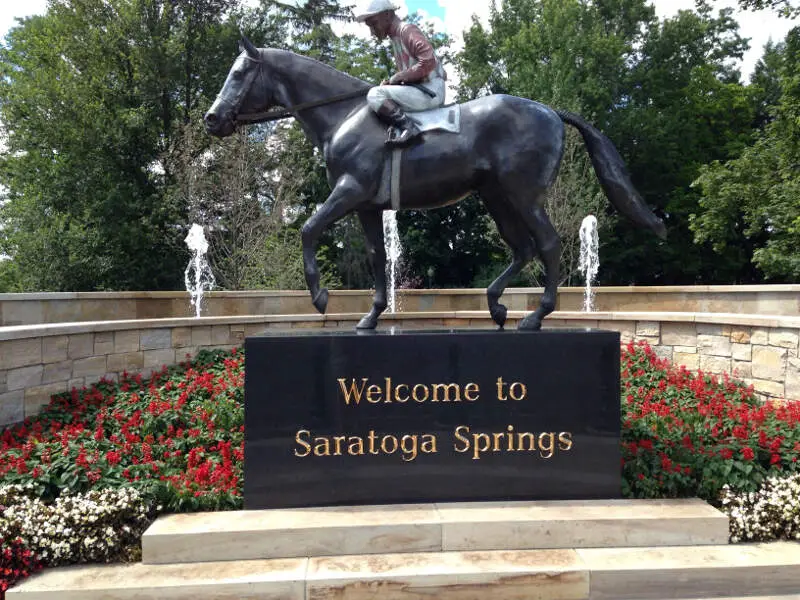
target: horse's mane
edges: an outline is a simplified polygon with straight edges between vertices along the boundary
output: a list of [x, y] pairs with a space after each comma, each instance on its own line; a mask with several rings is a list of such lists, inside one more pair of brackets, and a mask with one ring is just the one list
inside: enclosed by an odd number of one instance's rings
[[304, 63], [311, 67], [326, 71], [340, 79], [361, 87], [371, 87], [371, 84], [337, 69], [327, 64], [315, 59], [299, 54], [290, 51], [273, 48], [260, 48], [259, 50], [267, 61], [274, 57], [287, 59]]

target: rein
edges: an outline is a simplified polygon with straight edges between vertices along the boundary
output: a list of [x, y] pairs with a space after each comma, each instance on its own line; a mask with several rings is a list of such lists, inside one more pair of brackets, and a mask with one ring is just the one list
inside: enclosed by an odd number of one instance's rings
[[371, 88], [367, 88], [356, 91], [331, 97], [326, 99], [299, 104], [288, 109], [270, 111], [248, 115], [238, 115], [235, 122], [245, 124], [254, 123], [269, 122], [283, 119], [295, 116], [296, 113], [306, 110], [339, 102], [360, 97], [366, 95]]

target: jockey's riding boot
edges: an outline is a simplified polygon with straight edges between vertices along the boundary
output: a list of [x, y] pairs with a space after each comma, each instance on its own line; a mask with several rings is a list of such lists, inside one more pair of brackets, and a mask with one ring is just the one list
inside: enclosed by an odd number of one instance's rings
[[381, 105], [377, 114], [381, 120], [390, 126], [386, 142], [389, 145], [400, 146], [405, 145], [422, 134], [414, 121], [409, 118], [398, 104], [391, 100], [385, 100]]

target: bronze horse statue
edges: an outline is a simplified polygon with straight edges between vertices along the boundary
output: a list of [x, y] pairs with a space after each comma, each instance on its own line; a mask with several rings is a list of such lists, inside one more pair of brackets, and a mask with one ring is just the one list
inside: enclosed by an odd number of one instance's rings
[[[610, 139], [577, 115], [553, 109], [531, 100], [507, 95], [492, 95], [461, 104], [461, 132], [428, 131], [421, 142], [403, 149], [402, 156], [393, 156], [394, 149], [386, 146], [386, 128], [366, 105], [365, 95], [372, 85], [312, 59], [283, 50], [257, 48], [243, 35], [240, 47], [242, 53], [234, 62], [221, 91], [204, 118], [208, 133], [221, 137], [232, 135], [238, 123], [259, 120], [253, 116], [278, 105], [287, 108], [280, 116], [294, 116], [323, 155], [332, 192], [319, 210], [302, 226], [302, 241], [305, 278], [316, 310], [325, 314], [329, 292], [321, 287], [316, 251], [321, 232], [355, 210], [364, 230], [376, 284], [372, 310], [358, 323], [358, 329], [374, 329], [387, 305], [387, 291], [382, 212], [389, 209], [408, 210], [431, 209], [454, 204], [476, 191], [497, 225], [500, 234], [513, 252], [513, 263], [486, 289], [491, 317], [502, 329], [508, 310], [498, 301], [509, 283], [537, 254], [545, 269], [545, 289], [539, 307], [520, 322], [519, 330], [540, 330], [543, 318], [555, 310], [561, 248], [560, 239], [545, 211], [545, 194], [557, 177], [564, 150], [565, 122], [580, 131], [605, 194], [619, 212], [664, 240], [667, 231], [662, 221], [647, 207], [633, 186], [622, 159]], [[394, 163], [401, 173], [394, 183], [394, 206], [387, 191], [388, 168]]]

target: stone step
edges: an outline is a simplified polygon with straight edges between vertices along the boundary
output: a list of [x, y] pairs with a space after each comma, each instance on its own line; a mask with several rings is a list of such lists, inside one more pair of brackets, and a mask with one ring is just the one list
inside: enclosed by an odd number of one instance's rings
[[282, 559], [212, 563], [71, 567], [51, 570], [34, 576], [7, 592], [8, 599], [33, 600], [375, 600], [483, 600], [587, 600], [589, 596], [589, 577], [574, 550], [533, 551], [476, 553], [432, 553], [304, 559]]
[[797, 595], [800, 591], [800, 544], [793, 542], [775, 542], [762, 544], [739, 544], [724, 546], [641, 548], [601, 548], [576, 550], [591, 575], [591, 600], [661, 600], [665, 598], [734, 598], [744, 596]]
[[143, 562], [153, 564], [184, 562], [212, 562], [224, 557], [231, 560], [423, 552], [615, 547], [641, 547], [727, 544], [728, 538], [728, 517], [704, 502], [691, 500], [641, 500], [555, 501], [335, 507], [169, 515], [159, 518], [145, 533], [142, 540]]
[[7, 592], [8, 599], [33, 600], [324, 600], [568, 600], [660, 600], [669, 599], [764, 600], [797, 600], [800, 592], [800, 543], [777, 542], [768, 544], [656, 548], [519, 550], [511, 551], [409, 553], [161, 565], [142, 564], [56, 568], [36, 575]]

